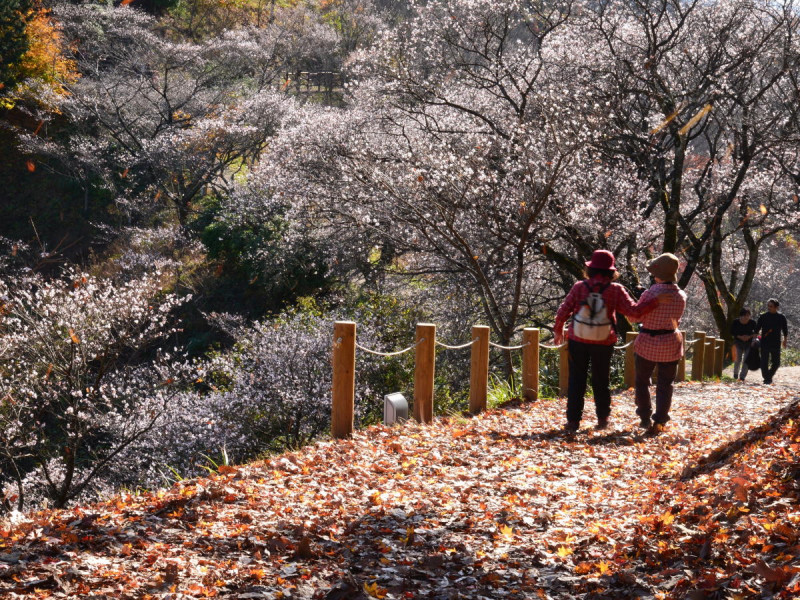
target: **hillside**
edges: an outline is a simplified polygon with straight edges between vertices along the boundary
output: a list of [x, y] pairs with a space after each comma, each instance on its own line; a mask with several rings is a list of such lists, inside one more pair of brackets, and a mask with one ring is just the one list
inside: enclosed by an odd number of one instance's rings
[[4, 598], [337, 598], [796, 598], [800, 592], [800, 564], [798, 558], [800, 413], [796, 386], [715, 383], [678, 385], [671, 424], [661, 436], [645, 437], [637, 427], [630, 392], [614, 398], [611, 430], [593, 431], [592, 403], [577, 436], [562, 434], [564, 399], [508, 407], [471, 419], [440, 419], [432, 426], [373, 427], [344, 442], [324, 442], [260, 463], [222, 469], [208, 478], [182, 481], [169, 490], [143, 495], [123, 495], [104, 503], [65, 511], [42, 512], [0, 530], [0, 595]]

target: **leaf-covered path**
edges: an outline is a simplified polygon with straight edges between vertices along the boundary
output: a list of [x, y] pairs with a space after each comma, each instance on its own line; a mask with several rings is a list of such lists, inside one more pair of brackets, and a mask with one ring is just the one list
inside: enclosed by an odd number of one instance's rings
[[546, 401], [492, 411], [476, 418], [439, 420], [432, 426], [373, 427], [344, 442], [325, 442], [261, 463], [226, 469], [209, 478], [185, 481], [166, 491], [143, 496], [123, 496], [99, 505], [36, 514], [18, 524], [0, 526], [0, 598], [367, 598], [796, 598], [800, 594], [799, 525], [800, 431], [796, 384], [787, 376], [782, 385], [687, 383], [678, 386], [668, 431], [654, 438], [641, 434], [629, 391], [614, 397], [611, 429], [594, 432], [591, 401], [578, 435], [563, 435], [564, 400]]

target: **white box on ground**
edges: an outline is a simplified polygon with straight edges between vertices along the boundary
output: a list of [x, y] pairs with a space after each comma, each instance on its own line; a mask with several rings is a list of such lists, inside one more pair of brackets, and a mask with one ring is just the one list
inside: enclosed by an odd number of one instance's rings
[[408, 419], [408, 403], [404, 396], [400, 393], [392, 393], [384, 396], [384, 425], [390, 425]]

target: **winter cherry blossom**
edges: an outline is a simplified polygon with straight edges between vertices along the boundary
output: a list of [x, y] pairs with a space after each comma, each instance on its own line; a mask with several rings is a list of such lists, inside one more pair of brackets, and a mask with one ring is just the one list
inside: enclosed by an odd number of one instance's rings
[[[120, 248], [91, 274], [75, 267], [49, 279], [35, 272], [48, 253], [0, 240], [0, 462], [5, 510], [49, 501], [60, 506], [118, 486], [155, 486], [225, 461], [248, 461], [264, 452], [303, 445], [328, 429], [330, 325], [337, 318], [357, 320], [360, 342], [383, 351], [409, 345], [415, 318], [434, 319], [447, 342], [464, 342], [470, 324], [488, 323], [494, 342], [511, 344], [524, 326], [550, 327], [554, 308], [578, 276], [592, 249], [612, 250], [626, 286], [641, 285], [646, 258], [670, 250], [683, 258], [681, 285], [691, 294], [684, 325], [725, 334], [741, 307], [767, 295], [795, 297], [800, 165], [797, 11], [790, 0], [663, 0], [623, 1], [437, 0], [388, 3], [383, 0], [336, 0], [320, 5], [275, 6], [246, 25], [247, 7], [200, 23], [185, 15], [161, 21], [132, 8], [55, 2], [53, 14], [81, 72], [59, 104], [58, 126], [22, 136], [22, 145], [46, 167], [80, 184], [86, 207], [94, 193], [112, 197], [122, 223], [97, 231]], [[298, 258], [307, 261], [305, 274], [326, 278], [326, 293], [255, 322], [206, 314], [208, 326], [227, 331], [232, 344], [189, 362], [174, 345], [172, 313], [183, 300], [173, 295], [187, 261], [208, 259], [210, 234], [247, 235], [255, 223], [271, 233], [239, 256], [273, 284], [292, 277]], [[369, 423], [384, 392], [401, 390], [410, 368], [407, 357], [392, 363], [359, 354], [358, 419]], [[313, 69], [345, 72], [342, 100], [327, 105], [299, 93], [292, 74]], [[464, 356], [447, 355], [438, 363], [441, 386], [454, 398], [463, 393]], [[506, 352], [492, 359], [511, 377], [515, 358]], [[204, 227], [194, 219], [213, 202]]]
[[123, 450], [151, 429], [166, 409], [185, 373], [174, 353], [160, 350], [148, 358], [153, 343], [172, 334], [170, 311], [182, 301], [175, 296], [161, 294], [157, 276], [118, 282], [100, 279], [71, 268], [59, 278], [48, 280], [24, 273], [2, 289], [3, 303], [0, 344], [0, 454], [3, 500], [7, 507], [25, 507], [28, 493], [59, 507], [94, 489]]

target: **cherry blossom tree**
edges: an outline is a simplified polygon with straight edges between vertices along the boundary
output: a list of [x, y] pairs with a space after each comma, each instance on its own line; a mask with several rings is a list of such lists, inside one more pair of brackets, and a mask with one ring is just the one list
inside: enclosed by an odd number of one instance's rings
[[86, 182], [100, 182], [131, 208], [164, 201], [173, 207], [179, 223], [185, 227], [194, 205], [202, 195], [214, 190], [224, 193], [230, 189], [233, 180], [260, 152], [293, 106], [292, 100], [273, 89], [283, 67], [276, 55], [273, 30], [246, 29], [230, 31], [214, 39], [198, 43], [172, 41], [156, 31], [153, 18], [132, 9], [84, 5], [59, 7], [57, 12], [65, 37], [77, 48], [76, 59], [81, 77], [67, 88], [69, 92], [60, 109], [71, 123], [67, 135], [48, 139], [29, 134], [26, 138], [28, 150], [52, 158], [52, 165], [66, 164]]
[[625, 166], [595, 163], [590, 151], [603, 115], [590, 99], [568, 87], [549, 49], [550, 37], [567, 23], [571, 5], [457, 0], [415, 5], [411, 18], [393, 31], [386, 31], [376, 47], [354, 64], [354, 76], [359, 82], [352, 90], [350, 111], [308, 111], [303, 122], [274, 146], [262, 169], [273, 177], [264, 181], [271, 189], [298, 202], [298, 217], [307, 216], [347, 241], [340, 243], [341, 253], [379, 254], [376, 260], [398, 272], [430, 282], [451, 278], [474, 293], [477, 305], [501, 342], [508, 343], [521, 324], [530, 322], [546, 288], [547, 246], [556, 235], [553, 225], [560, 220], [587, 220], [577, 207], [594, 211], [585, 193], [595, 177], [609, 193], [626, 185]]
[[[602, 4], [501, 2], [453, 1], [413, 4], [410, 19], [382, 36], [376, 47], [354, 61], [349, 112], [314, 112], [273, 151], [270, 170], [291, 165], [297, 177], [278, 174], [268, 185], [295, 198], [314, 198], [304, 213], [352, 240], [342, 245], [342, 253], [378, 253], [380, 263], [428, 281], [454, 276], [475, 291], [484, 314], [500, 339], [507, 342], [520, 323], [531, 320], [526, 304], [542, 306], [581, 273], [583, 260], [597, 247], [610, 248], [621, 262], [623, 281], [634, 287], [644, 260], [661, 251], [675, 251], [687, 260], [680, 285], [699, 275], [720, 331], [725, 331], [746, 297], [756, 271], [759, 245], [778, 232], [795, 228], [796, 112], [796, 19], [792, 3], [611, 2]], [[725, 240], [746, 250], [734, 281], [721, 275]]]
[[591, 75], [586, 82], [596, 97], [606, 98], [612, 117], [601, 149], [610, 156], [622, 156], [633, 162], [650, 188], [650, 198], [637, 209], [645, 219], [659, 219], [663, 234], [660, 249], [681, 254], [687, 262], [679, 284], [685, 287], [695, 273], [702, 280], [714, 319], [724, 336], [747, 298], [757, 271], [760, 247], [776, 233], [797, 228], [797, 115], [798, 19], [794, 2], [689, 2], [654, 0], [634, 3], [608, 2], [586, 10], [569, 33], [573, 42], [593, 49], [585, 67]]
[[117, 283], [101, 280], [71, 268], [60, 279], [46, 280], [29, 274], [0, 282], [0, 296], [4, 296], [0, 332], [0, 462], [3, 466], [1, 483], [5, 506], [25, 507], [31, 496], [44, 498], [58, 508], [92, 490], [125, 448], [151, 429], [166, 409], [184, 373], [172, 353], [162, 352], [148, 356], [153, 343], [171, 334], [170, 313], [179, 301], [175, 296], [159, 296], [158, 275]]
[[[302, 446], [329, 431], [331, 414], [330, 399], [331, 376], [330, 361], [332, 320], [346, 318], [358, 320], [360, 343], [381, 350], [392, 350], [397, 343], [410, 345], [413, 335], [413, 312], [373, 302], [362, 306], [330, 313], [310, 307], [281, 314], [270, 320], [252, 323], [231, 315], [210, 315], [215, 325], [226, 330], [237, 342], [230, 350], [213, 355], [210, 360], [197, 364], [197, 390], [185, 390], [174, 396], [147, 433], [128, 446], [106, 479], [117, 485], [162, 485], [177, 475], [190, 476], [219, 464], [247, 462], [265, 454]], [[391, 391], [404, 391], [413, 376], [413, 354], [387, 359], [359, 352], [356, 401], [356, 421], [361, 425], [376, 422], [382, 408], [382, 395]]]

